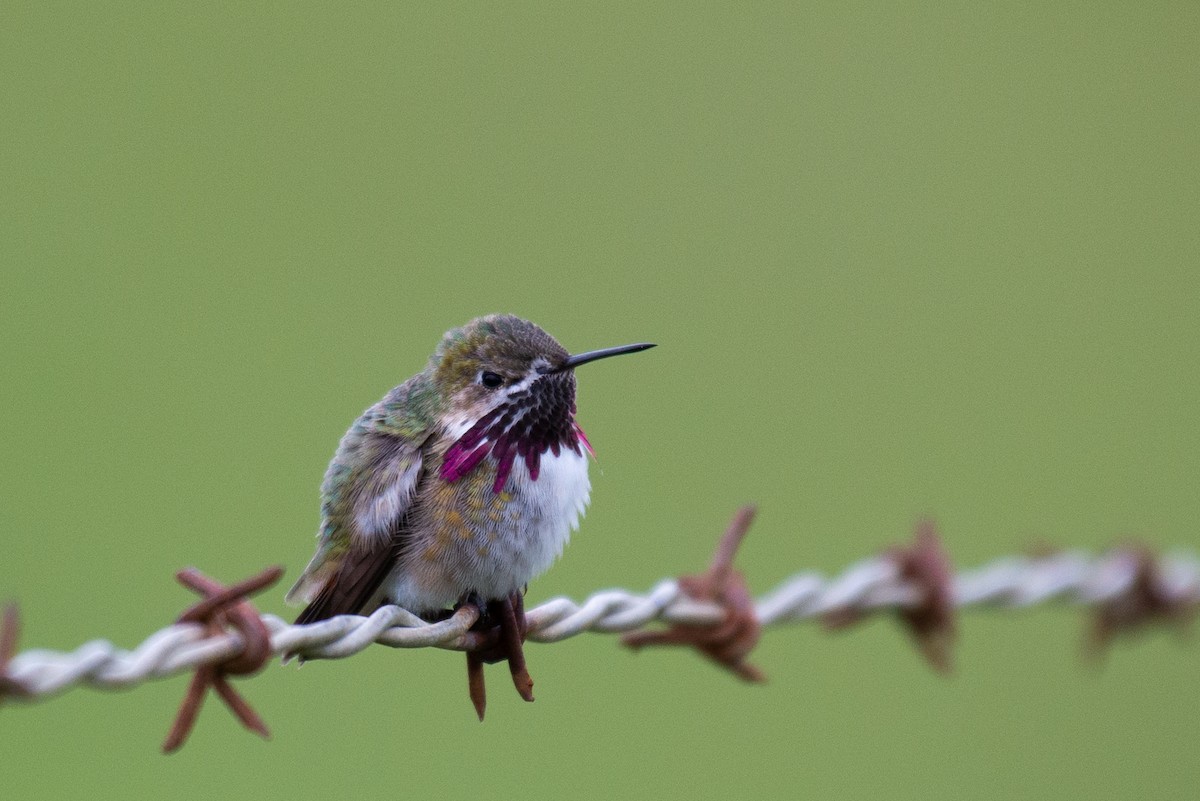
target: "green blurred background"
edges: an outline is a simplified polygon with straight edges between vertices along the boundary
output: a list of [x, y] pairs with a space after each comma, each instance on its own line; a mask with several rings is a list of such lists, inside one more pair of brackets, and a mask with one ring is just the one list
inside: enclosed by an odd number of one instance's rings
[[[99, 635], [131, 647], [191, 601], [170, 574], [188, 563], [226, 580], [281, 562], [294, 579], [312, 552], [319, 480], [341, 432], [361, 410], [422, 365], [443, 331], [483, 312], [510, 311], [538, 321], [572, 350], [650, 339], [659, 350], [581, 372], [580, 415], [600, 456], [593, 468], [593, 508], [562, 563], [530, 587], [531, 602], [619, 585], [635, 589], [702, 566], [730, 513], [748, 499], [763, 510], [740, 561], [758, 593], [802, 567], [833, 571], [906, 537], [919, 515], [935, 515], [957, 562], [970, 566], [1041, 540], [1098, 549], [1127, 536], [1197, 550], [1200, 356], [1200, 8], [1194, 3], [698, 5], [428, 6], [6, 3], [0, 11], [0, 542], [0, 595], [22, 600], [26, 645], [67, 649]], [[523, 705], [495, 667], [487, 723], [473, 718], [460, 654], [374, 650], [347, 662], [269, 669], [243, 687], [275, 732], [271, 743], [247, 735], [213, 702], [180, 755], [156, 752], [186, 683], [180, 678], [116, 695], [86, 691], [0, 711], [4, 797], [798, 798], [1192, 797], [1199, 778], [1196, 650], [1161, 632], [1116, 648], [1101, 671], [1080, 664], [1081, 615], [1054, 610], [965, 617], [955, 676], [935, 678], [886, 618], [833, 637], [810, 626], [771, 631], [755, 655], [771, 683], [747, 687], [685, 652], [626, 653], [600, 635], [528, 649], [539, 701]], [[286, 615], [280, 588], [260, 605]]]

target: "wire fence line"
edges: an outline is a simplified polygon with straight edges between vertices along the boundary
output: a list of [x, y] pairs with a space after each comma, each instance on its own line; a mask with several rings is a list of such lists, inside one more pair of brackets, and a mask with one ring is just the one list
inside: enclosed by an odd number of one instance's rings
[[[32, 701], [79, 685], [107, 689], [122, 689], [222, 662], [242, 653], [244, 639], [235, 632], [212, 633], [199, 623], [171, 625], [151, 634], [133, 650], [122, 649], [105, 640], [92, 640], [69, 652], [29, 650], [13, 656], [7, 667], [7, 677], [25, 690], [16, 697]], [[1091, 608], [1119, 600], [1134, 590], [1142, 564], [1135, 552], [1118, 550], [1099, 555], [1069, 551], [1038, 557], [1005, 557], [954, 576], [952, 597], [955, 608], [1020, 609], [1056, 601]], [[797, 573], [754, 602], [758, 622], [767, 627], [854, 614], [913, 608], [922, 601], [923, 589], [903, 577], [895, 559], [883, 556], [861, 560], [833, 578], [811, 571]], [[580, 604], [566, 597], [554, 598], [528, 611], [529, 640], [541, 643], [557, 642], [587, 632], [614, 634], [640, 630], [653, 623], [711, 626], [721, 621], [725, 611], [716, 603], [693, 600], [681, 591], [679, 581], [669, 578], [643, 594], [615, 588], [594, 593]], [[270, 613], [260, 617], [270, 634], [271, 654], [295, 654], [307, 659], [348, 658], [375, 643], [395, 648], [435, 647], [454, 650], [467, 650], [470, 616], [459, 615], [431, 624], [398, 607], [386, 605], [367, 617], [346, 615], [297, 627]], [[1200, 560], [1188, 553], [1156, 560], [1159, 596], [1181, 608], [1200, 602]]]
[[[833, 577], [812, 570], [796, 573], [763, 596], [753, 599], [733, 559], [752, 521], [755, 509], [746, 506], [734, 516], [706, 572], [662, 581], [644, 594], [615, 588], [596, 592], [581, 603], [560, 596], [525, 612], [527, 640], [550, 644], [587, 632], [623, 635], [622, 644], [635, 648], [656, 645], [686, 645], [746, 681], [762, 681], [764, 673], [747, 661], [765, 628], [816, 620], [829, 628], [843, 628], [876, 613], [891, 613], [912, 635], [919, 650], [936, 670], [948, 671], [959, 611], [969, 608], [1017, 610], [1052, 602], [1088, 608], [1092, 615], [1090, 643], [1099, 648], [1119, 633], [1154, 623], [1187, 622], [1200, 604], [1200, 558], [1188, 552], [1159, 557], [1141, 545], [1121, 547], [1098, 554], [1075, 550], [1000, 558], [972, 570], [955, 571], [931, 522], [919, 523], [912, 543], [857, 562]], [[345, 615], [306, 625], [293, 625], [274, 615], [258, 613], [247, 598], [273, 585], [284, 572], [276, 567], [227, 587], [190, 568], [179, 572], [176, 579], [203, 598], [130, 651], [103, 640], [92, 640], [69, 652], [34, 650], [16, 653], [20, 624], [15, 605], [7, 607], [0, 623], [0, 700], [42, 700], [77, 686], [119, 690], [190, 671], [192, 678], [162, 749], [169, 753], [181, 747], [194, 726], [207, 690], [212, 689], [247, 729], [269, 737], [265, 723], [227, 679], [258, 673], [272, 656], [306, 659], [345, 659], [375, 644], [396, 648], [434, 647], [468, 652], [468, 662], [494, 661], [500, 629], [474, 606], [466, 603], [442, 620], [427, 621], [398, 606], [383, 606], [368, 616]], [[480, 672], [470, 694], [482, 720], [485, 699]]]

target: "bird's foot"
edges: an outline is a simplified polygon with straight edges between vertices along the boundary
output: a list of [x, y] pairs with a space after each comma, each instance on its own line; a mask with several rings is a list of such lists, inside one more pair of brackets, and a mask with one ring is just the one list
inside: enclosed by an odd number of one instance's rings
[[534, 700], [532, 692], [533, 681], [528, 672], [522, 646], [528, 629], [524, 611], [523, 592], [517, 591], [507, 598], [484, 602], [472, 593], [460, 605], [473, 605], [481, 613], [471, 631], [479, 636], [467, 653], [468, 683], [470, 697], [479, 719], [483, 720], [486, 707], [486, 693], [483, 665], [507, 660], [515, 689], [524, 700], [530, 702]]

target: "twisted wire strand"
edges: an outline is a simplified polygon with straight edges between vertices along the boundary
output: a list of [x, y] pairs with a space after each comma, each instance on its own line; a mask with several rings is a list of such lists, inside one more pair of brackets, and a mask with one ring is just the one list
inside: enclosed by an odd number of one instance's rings
[[[153, 633], [133, 650], [122, 650], [106, 640], [92, 640], [69, 652], [29, 649], [12, 658], [6, 674], [26, 691], [13, 700], [38, 700], [80, 685], [104, 689], [122, 689], [222, 662], [240, 653], [244, 644], [236, 632], [210, 635], [198, 624], [174, 624]], [[955, 608], [979, 607], [1014, 610], [1052, 602], [1094, 607], [1118, 600], [1132, 591], [1142, 566], [1135, 552], [1116, 550], [1096, 556], [1077, 550], [1036, 557], [1006, 557], [955, 575], [952, 596]], [[754, 602], [756, 615], [764, 627], [847, 614], [913, 609], [923, 602], [925, 591], [904, 578], [896, 560], [881, 555], [855, 563], [834, 578], [810, 571], [796, 574]], [[432, 624], [397, 606], [383, 606], [368, 617], [345, 615], [299, 627], [269, 613], [260, 616], [270, 633], [271, 653], [314, 659], [348, 658], [375, 643], [396, 648], [468, 649], [467, 634], [475, 616], [461, 613]], [[655, 623], [704, 626], [719, 623], [725, 613], [719, 605], [688, 599], [676, 581], [668, 578], [643, 595], [619, 589], [601, 590], [580, 603], [564, 597], [554, 598], [527, 612], [530, 640], [542, 643], [556, 642], [587, 632], [610, 633], [631, 632]], [[1200, 603], [1200, 562], [1194, 554], [1179, 553], [1155, 561], [1156, 591], [1161, 599], [1182, 606]]]

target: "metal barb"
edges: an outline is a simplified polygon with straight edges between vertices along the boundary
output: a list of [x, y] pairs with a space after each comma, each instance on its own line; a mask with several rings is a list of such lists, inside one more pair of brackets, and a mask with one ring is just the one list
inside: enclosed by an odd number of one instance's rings
[[924, 520], [917, 524], [911, 546], [893, 549], [891, 556], [897, 562], [902, 578], [923, 591], [923, 599], [919, 605], [898, 610], [898, 615], [914, 639], [919, 650], [933, 668], [946, 675], [952, 671], [952, 650], [957, 634], [953, 589], [953, 567], [932, 520]]
[[[952, 671], [952, 650], [956, 637], [956, 618], [953, 567], [933, 521], [921, 520], [915, 527], [912, 543], [906, 546], [894, 546], [885, 551], [882, 557], [897, 581], [916, 593], [911, 603], [893, 605], [896, 616], [912, 637], [920, 653], [935, 671], [946, 674]], [[841, 630], [861, 621], [875, 611], [867, 605], [854, 604], [836, 607], [822, 616], [826, 630]]]
[[1154, 624], [1186, 627], [1194, 617], [1197, 607], [1198, 599], [1174, 596], [1169, 592], [1160, 566], [1152, 551], [1146, 545], [1132, 544], [1118, 549], [1112, 555], [1114, 560], [1127, 566], [1132, 574], [1125, 591], [1097, 605], [1093, 613], [1090, 629], [1086, 638], [1084, 654], [1089, 661], [1100, 661], [1118, 635], [1137, 633]]
[[7, 696], [16, 697], [28, 697], [31, 693], [23, 684], [8, 675], [8, 666], [15, 655], [20, 633], [20, 618], [18, 605], [13, 601], [5, 606], [2, 622], [0, 620], [0, 702]]
[[190, 567], [175, 574], [181, 584], [204, 596], [202, 600], [185, 610], [176, 621], [181, 624], [201, 624], [207, 637], [219, 637], [230, 627], [240, 638], [242, 647], [238, 652], [219, 662], [199, 665], [189, 685], [172, 726], [162, 745], [163, 753], [172, 753], [183, 745], [197, 720], [207, 689], [212, 688], [244, 727], [268, 739], [269, 731], [261, 718], [227, 680], [230, 675], [252, 675], [262, 669], [273, 653], [270, 632], [259, 614], [247, 600], [247, 596], [272, 586], [283, 574], [283, 568], [275, 566], [239, 583], [226, 587]]
[[663, 631], [635, 632], [623, 636], [622, 644], [634, 650], [657, 645], [678, 645], [691, 646], [704, 656], [748, 682], [763, 682], [767, 678], [761, 670], [746, 660], [761, 637], [761, 625], [742, 573], [733, 567], [737, 550], [747, 534], [756, 512], [754, 505], [745, 505], [735, 514], [718, 544], [709, 568], [704, 574], [683, 576], [678, 579], [678, 586], [687, 597], [698, 602], [716, 603], [722, 611], [722, 618], [714, 624], [702, 625], [678, 623]]

